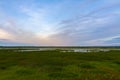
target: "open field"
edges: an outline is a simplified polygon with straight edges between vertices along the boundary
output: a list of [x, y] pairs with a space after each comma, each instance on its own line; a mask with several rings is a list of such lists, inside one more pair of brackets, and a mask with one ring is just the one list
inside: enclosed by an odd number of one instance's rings
[[[48, 51], [47, 49], [42, 50], [44, 49], [38, 51], [38, 48], [19, 48], [15, 47], [13, 48], [0, 48], [0, 80], [120, 80], [120, 50], [119, 46], [118, 48], [111, 47], [113, 48], [83, 48], [91, 50], [87, 52], [82, 52], [81, 50], [77, 52], [74, 52], [72, 47], [72, 51], [71, 48], [59, 48], [51, 49], [49, 47]], [[23, 51], [23, 50], [27, 50], [28, 51]], [[101, 49], [100, 50], [100, 51], [97, 50]], [[97, 51], [94, 50], [96, 49]], [[103, 51], [106, 50], [108, 51]]]

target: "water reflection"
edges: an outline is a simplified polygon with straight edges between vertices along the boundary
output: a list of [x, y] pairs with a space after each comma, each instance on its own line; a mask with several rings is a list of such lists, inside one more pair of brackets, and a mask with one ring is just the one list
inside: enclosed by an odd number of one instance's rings
[[85, 52], [83, 53], [90, 52], [107, 52], [111, 50], [107, 49], [83, 49], [77, 48], [79, 49], [74, 48], [72, 49], [60, 48], [62, 49], [58, 48], [60, 49], [56, 48], [41, 48], [37, 49], [31, 49], [19, 50], [19, 51], [24, 52], [28, 51], [26, 52], [31, 51], [54, 51], [67, 52]]
[[23, 48], [25, 47], [17, 48], [19, 47], [15, 47], [13, 48], [0, 48], [0, 49], [9, 50], [14, 50], [16, 52], [25, 52], [38, 51], [53, 51], [66, 52], [80, 52], [84, 53], [95, 52], [107, 52], [111, 50], [120, 50], [120, 48], [61, 48], [63, 47], [59, 48], [54, 48], [56, 47], [52, 48], [48, 48], [42, 47], [43, 48], [36, 47], [38, 48], [33, 47], [27, 48], [29, 47]]

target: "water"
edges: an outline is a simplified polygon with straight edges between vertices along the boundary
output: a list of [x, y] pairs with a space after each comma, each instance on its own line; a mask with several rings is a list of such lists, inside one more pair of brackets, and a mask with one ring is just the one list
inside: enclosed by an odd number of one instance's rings
[[119, 48], [112, 48], [114, 49], [110, 48], [112, 49], [108, 48], [104, 49], [105, 48], [31, 48], [33, 47], [29, 48], [19, 48], [15, 47], [17, 48], [0, 48], [1, 49], [6, 49], [15, 50], [16, 53], [16, 51], [19, 52], [25, 52], [38, 51], [50, 51], [48, 50], [52, 51], [56, 50], [62, 52], [80, 52], [84, 53], [95, 52], [107, 52], [111, 50], [120, 50]]
[[103, 52], [107, 52], [111, 50], [107, 49], [88, 49], [74, 48], [71, 49], [67, 48], [36, 48], [38, 49], [32, 48], [34, 49], [26, 49], [20, 50], [18, 51], [23, 52], [36, 51], [48, 51], [48, 50], [52, 51], [53, 50], [57, 50], [61, 52], [85, 52], [83, 53], [92, 52], [101, 52], [99, 51]]
[[30, 51], [44, 51], [51, 50], [55, 50], [51, 48], [35, 48], [37, 49], [34, 48], [32, 49], [19, 50], [19, 51], [23, 52]]

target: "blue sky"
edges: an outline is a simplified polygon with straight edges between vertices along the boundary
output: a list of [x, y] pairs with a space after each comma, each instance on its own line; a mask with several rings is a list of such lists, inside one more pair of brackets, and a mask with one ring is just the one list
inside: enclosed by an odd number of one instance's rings
[[0, 46], [8, 45], [11, 46], [18, 45], [16, 46], [27, 45], [48, 46], [120, 46], [120, 0], [0, 0]]

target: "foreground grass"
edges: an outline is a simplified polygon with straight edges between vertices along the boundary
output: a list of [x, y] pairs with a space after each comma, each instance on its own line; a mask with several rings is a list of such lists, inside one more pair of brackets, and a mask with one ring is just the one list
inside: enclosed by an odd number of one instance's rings
[[57, 51], [50, 51], [32, 52], [16, 52], [12, 50], [0, 50], [0, 80], [120, 80], [120, 51], [101, 52], [87, 53], [73, 53], [75, 52], [64, 53]]

